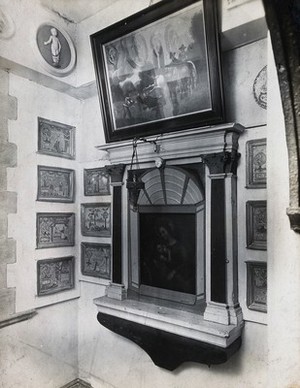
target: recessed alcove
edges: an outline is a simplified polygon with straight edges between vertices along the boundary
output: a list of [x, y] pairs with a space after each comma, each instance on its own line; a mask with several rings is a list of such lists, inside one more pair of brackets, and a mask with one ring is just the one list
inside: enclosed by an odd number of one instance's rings
[[[137, 143], [139, 164], [131, 164], [133, 146], [131, 140], [97, 147], [111, 163], [106, 169], [110, 172], [113, 191], [113, 278], [105, 296], [94, 300], [97, 306], [99, 322], [111, 330], [132, 340], [146, 350], [156, 364], [172, 370], [184, 361], [195, 361], [210, 364], [224, 362], [240, 347], [243, 324], [242, 312], [238, 302], [237, 253], [236, 184], [238, 169], [238, 139], [244, 128], [238, 124], [225, 124], [167, 134], [158, 139], [150, 137]], [[142, 183], [136, 206], [130, 205], [128, 190], [125, 183], [131, 169]], [[169, 351], [177, 342], [184, 341], [186, 357], [173, 353], [171, 361], [166, 362], [166, 353], [158, 350], [157, 344], [158, 338], [163, 338]], [[160, 169], [155, 166], [156, 157], [162, 158], [164, 162]], [[159, 144], [159, 154], [153, 145], [154, 141]], [[202, 354], [199, 359], [196, 349]], [[194, 350], [189, 353], [189, 347]]]

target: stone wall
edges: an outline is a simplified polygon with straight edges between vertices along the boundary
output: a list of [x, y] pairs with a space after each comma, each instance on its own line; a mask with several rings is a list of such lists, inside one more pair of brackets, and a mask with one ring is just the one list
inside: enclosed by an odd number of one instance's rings
[[8, 214], [17, 212], [17, 193], [8, 191], [7, 188], [7, 168], [17, 166], [17, 149], [16, 145], [8, 141], [8, 124], [9, 120], [17, 120], [17, 99], [9, 95], [9, 74], [1, 69], [0, 72], [0, 158], [0, 307], [0, 320], [8, 319], [15, 311], [15, 288], [7, 288], [7, 264], [11, 264], [16, 262], [16, 241], [8, 236]]

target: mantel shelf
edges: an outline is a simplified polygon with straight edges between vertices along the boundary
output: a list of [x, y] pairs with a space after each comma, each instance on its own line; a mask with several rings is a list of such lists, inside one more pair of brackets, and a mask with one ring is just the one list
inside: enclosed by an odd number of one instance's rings
[[[199, 157], [200, 154], [214, 153], [223, 152], [226, 145], [226, 151], [237, 150], [239, 136], [244, 130], [243, 125], [233, 123], [224, 124], [170, 133], [159, 136], [152, 136], [147, 138], [147, 142], [140, 140], [137, 142], [138, 146], [138, 156], [140, 162], [146, 162], [154, 159], [159, 156], [165, 159], [173, 159]], [[113, 164], [123, 163], [128, 165], [131, 161], [132, 153], [132, 141], [123, 141], [96, 146], [99, 151], [106, 154], [106, 158]], [[159, 153], [155, 152], [153, 141], [156, 141], [160, 148]]]
[[120, 301], [104, 296], [94, 300], [99, 312], [134, 322], [140, 324], [192, 339], [225, 348], [234, 342], [241, 334], [243, 327], [243, 322], [239, 325], [226, 325], [205, 321], [202, 315], [184, 310], [170, 307], [163, 307], [156, 303], [154, 304], [139, 300], [133, 299], [127, 299]]

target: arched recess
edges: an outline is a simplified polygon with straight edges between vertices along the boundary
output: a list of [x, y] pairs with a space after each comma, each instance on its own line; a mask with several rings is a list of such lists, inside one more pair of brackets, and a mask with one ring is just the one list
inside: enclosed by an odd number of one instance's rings
[[[205, 211], [204, 190], [200, 177], [181, 167], [169, 166], [162, 169], [152, 169], [145, 171], [141, 178], [144, 183], [144, 188], [138, 199], [138, 211], [130, 211], [130, 273], [129, 288], [142, 295], [151, 296], [162, 299], [177, 301], [188, 304], [193, 304], [205, 298], [205, 241], [204, 237], [205, 223]], [[165, 241], [159, 234], [162, 229], [167, 229], [172, 235], [173, 243], [164, 245]], [[157, 277], [156, 272], [161, 272]]]
[[281, 97], [285, 121], [286, 138], [289, 158], [290, 207], [286, 210], [289, 217], [291, 228], [296, 232], [300, 233], [300, 95], [299, 91], [300, 85], [300, 5], [298, 0], [263, 0], [266, 15], [266, 19], [270, 33], [280, 87]]

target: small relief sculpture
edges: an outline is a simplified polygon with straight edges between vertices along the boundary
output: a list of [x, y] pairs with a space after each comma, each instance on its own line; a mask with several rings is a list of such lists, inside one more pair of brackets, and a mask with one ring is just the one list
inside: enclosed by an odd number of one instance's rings
[[247, 265], [247, 305], [249, 309], [258, 311], [263, 312], [267, 312], [267, 263], [263, 262], [250, 262], [250, 261], [246, 263]]
[[50, 44], [51, 51], [53, 64], [54, 66], [58, 66], [60, 57], [59, 55], [61, 50], [61, 45], [60, 41], [57, 36], [57, 31], [54, 27], [50, 29], [51, 34], [49, 38], [45, 43], [44, 41], [44, 45], [46, 45]]
[[74, 45], [68, 33], [59, 26], [52, 23], [43, 23], [38, 28], [36, 34], [36, 45], [38, 57], [42, 61], [40, 61], [45, 70], [56, 76], [67, 76], [73, 69], [76, 62], [76, 53]]
[[110, 203], [90, 203], [88, 204], [81, 204], [81, 227], [82, 235], [87, 236], [109, 237], [111, 234], [111, 207]]
[[267, 66], [264, 66], [259, 72], [256, 77], [253, 84], [253, 92], [254, 98], [257, 104], [263, 109], [267, 109]]
[[88, 276], [92, 276], [106, 279], [110, 279], [111, 275], [111, 248], [109, 244], [89, 243], [85, 242], [81, 243], [82, 259], [81, 267], [82, 269], [82, 274]]
[[60, 258], [56, 258], [52, 259], [40, 260], [37, 263], [38, 282], [37, 284], [38, 292], [38, 296], [46, 295], [74, 288], [74, 257], [64, 257]]

